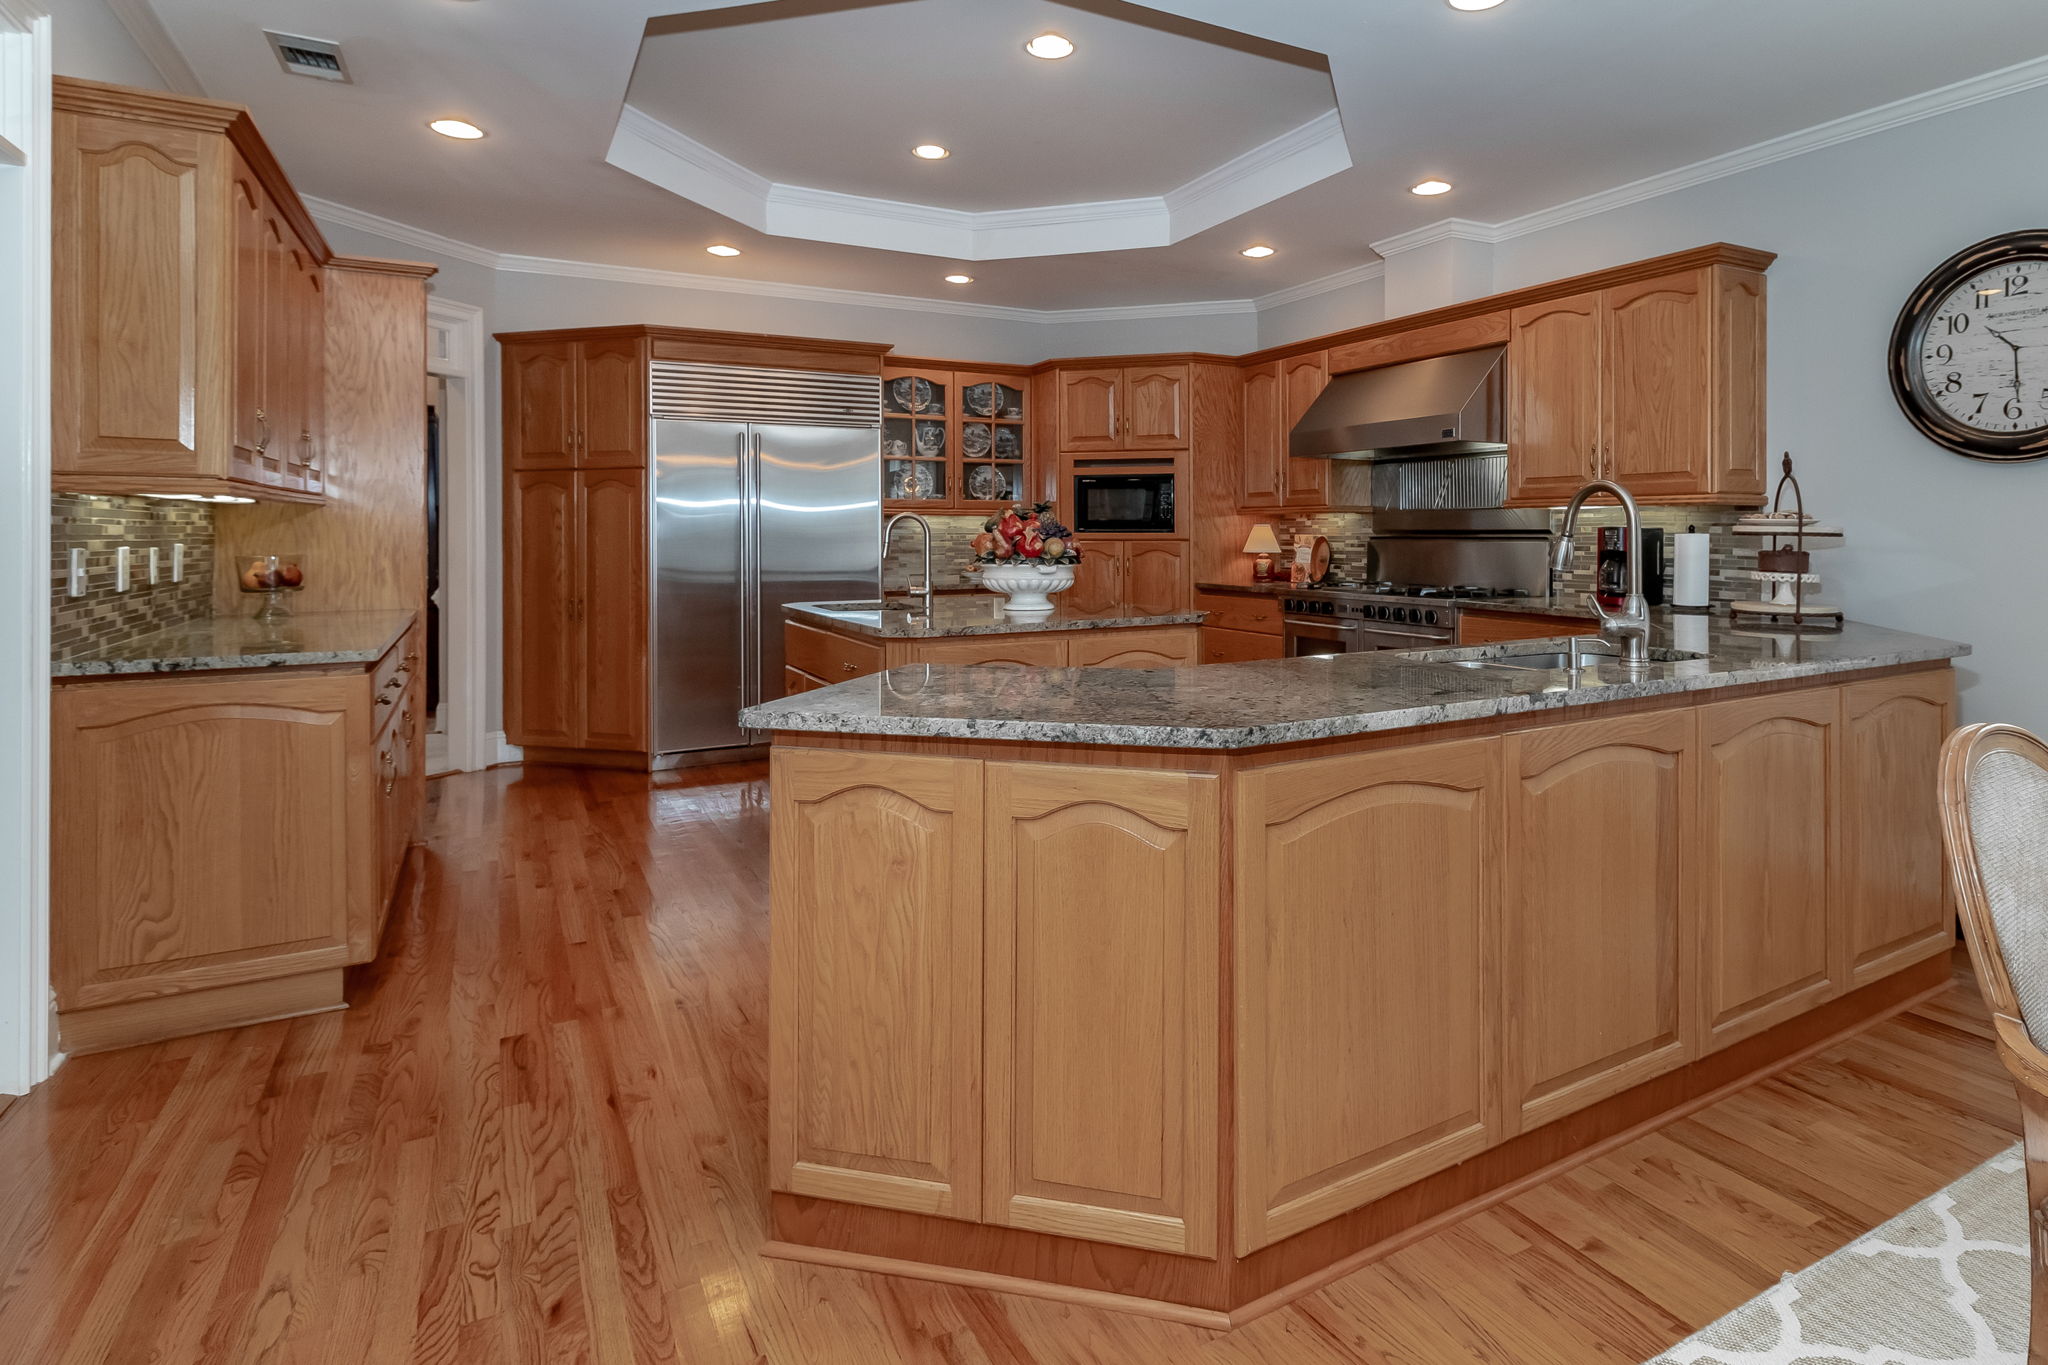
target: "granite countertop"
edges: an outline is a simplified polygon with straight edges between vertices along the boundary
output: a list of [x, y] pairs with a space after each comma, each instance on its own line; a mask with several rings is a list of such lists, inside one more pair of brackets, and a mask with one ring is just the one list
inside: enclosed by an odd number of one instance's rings
[[300, 613], [278, 623], [261, 623], [248, 616], [222, 616], [206, 618], [151, 633], [89, 655], [53, 663], [52, 677], [63, 678], [179, 673], [321, 665], [370, 665], [380, 659], [411, 625], [416, 614], [406, 610]]
[[1083, 614], [1057, 604], [1051, 613], [1035, 615], [1005, 614], [1003, 597], [983, 591], [969, 596], [935, 596], [930, 619], [914, 609], [921, 604], [914, 598], [890, 598], [885, 609], [875, 609], [874, 604], [828, 603], [785, 604], [785, 617], [845, 633], [874, 638], [917, 639], [1016, 634], [1038, 632], [1198, 625], [1207, 614], [1197, 611], [1167, 614], [1147, 614], [1128, 607], [1112, 607], [1100, 612]]
[[1737, 628], [1724, 617], [1678, 616], [1659, 610], [1653, 616], [1653, 645], [1663, 657], [1639, 677], [1628, 677], [1617, 660], [1602, 660], [1572, 674], [1559, 670], [1471, 666], [1478, 660], [1564, 649], [1566, 640], [1211, 665], [1178, 669], [1009, 669], [916, 665], [767, 703], [744, 711], [743, 723], [758, 729], [1217, 750], [1289, 743], [1954, 658], [1969, 653], [1967, 645], [1856, 623], [1832, 633]]

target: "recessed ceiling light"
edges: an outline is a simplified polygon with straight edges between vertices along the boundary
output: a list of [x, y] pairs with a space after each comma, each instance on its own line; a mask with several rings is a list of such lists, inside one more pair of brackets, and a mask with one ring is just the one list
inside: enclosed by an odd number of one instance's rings
[[1430, 179], [1419, 183], [1411, 188], [1411, 193], [1420, 196], [1436, 196], [1450, 192], [1453, 187], [1449, 182], [1438, 179]]
[[1248, 258], [1261, 259], [1275, 255], [1276, 249], [1268, 245], [1261, 244], [1247, 247], [1241, 250], [1240, 254]]
[[1053, 32], [1046, 32], [1035, 37], [1025, 44], [1025, 50], [1035, 57], [1048, 60], [1057, 60], [1071, 55], [1076, 46], [1063, 35]]
[[1505, 0], [1446, 0], [1452, 8], [1460, 11], [1473, 12], [1487, 10], [1502, 4]]
[[957, 285], [972, 284], [975, 278], [968, 274], [948, 274], [944, 278], [946, 282]]
[[428, 125], [430, 129], [446, 137], [461, 140], [476, 140], [486, 137], [484, 130], [469, 122], [457, 119], [439, 119], [431, 121]]
[[935, 144], [920, 144], [912, 149], [914, 155], [922, 159], [934, 160], [943, 159], [950, 155], [950, 151], [946, 147]]
[[708, 246], [706, 250], [710, 254], [723, 257], [735, 257], [742, 254], [741, 250], [728, 244], [721, 243]]

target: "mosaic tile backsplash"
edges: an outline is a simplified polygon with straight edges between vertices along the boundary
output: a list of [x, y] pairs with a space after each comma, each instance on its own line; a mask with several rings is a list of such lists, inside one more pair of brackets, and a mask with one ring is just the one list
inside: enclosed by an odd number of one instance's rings
[[[103, 646], [130, 640], [154, 631], [211, 615], [214, 538], [213, 509], [203, 504], [153, 499], [61, 494], [52, 499], [52, 656], [57, 662], [76, 658]], [[88, 590], [85, 596], [73, 598], [67, 592], [68, 555], [74, 547], [87, 551]], [[115, 591], [116, 549], [124, 544], [131, 548], [132, 587], [125, 593]], [[182, 542], [185, 548], [183, 581], [171, 582], [172, 544]], [[148, 549], [159, 548], [160, 576], [155, 586], [148, 583]]]

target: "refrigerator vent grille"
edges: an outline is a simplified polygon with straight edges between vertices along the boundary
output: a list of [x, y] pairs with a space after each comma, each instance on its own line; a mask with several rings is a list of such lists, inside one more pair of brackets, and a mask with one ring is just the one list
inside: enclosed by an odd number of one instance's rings
[[860, 427], [880, 426], [881, 390], [878, 376], [662, 362], [652, 365], [652, 414], [655, 418]]

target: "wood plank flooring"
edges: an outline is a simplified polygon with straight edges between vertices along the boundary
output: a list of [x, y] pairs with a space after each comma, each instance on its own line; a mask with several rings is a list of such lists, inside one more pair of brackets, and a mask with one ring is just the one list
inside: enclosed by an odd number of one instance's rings
[[79, 1059], [0, 1115], [0, 1360], [70, 1365], [411, 1362], [776, 1362], [1201, 1362], [1205, 1365], [1461, 1362], [1638, 1362], [1943, 1185], [2016, 1139], [2017, 1107], [1966, 974], [1953, 991], [1803, 1065], [1428, 1238], [1229, 1335], [1027, 1299], [760, 1259], [765, 1232], [766, 769], [753, 765], [648, 777], [539, 768], [459, 776], [430, 784], [430, 854], [377, 962], [351, 980], [352, 1010]]

